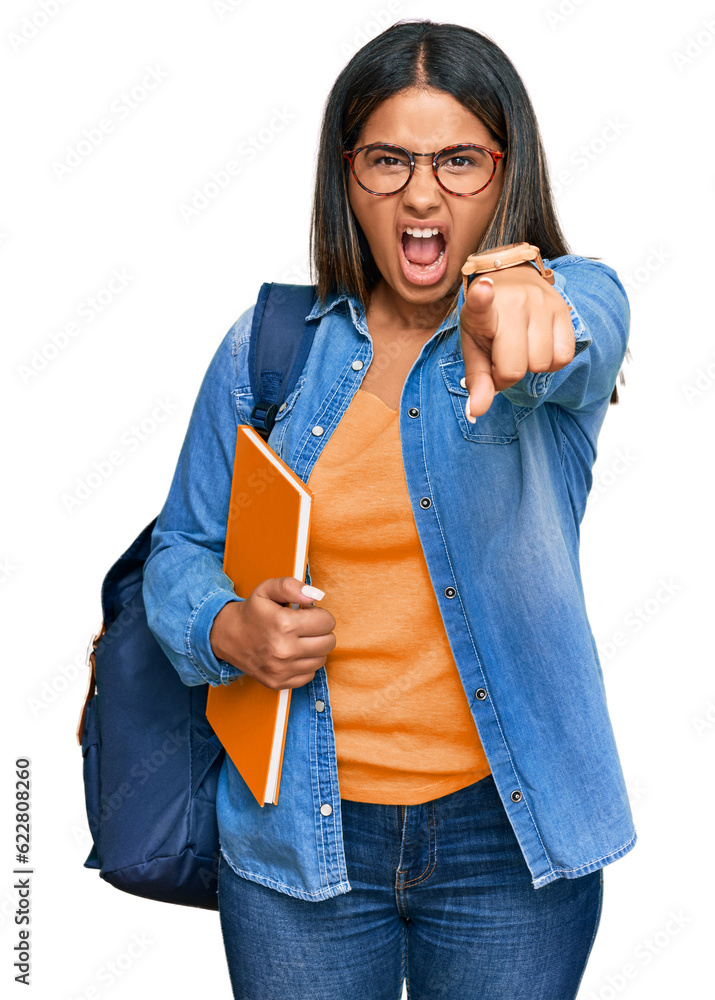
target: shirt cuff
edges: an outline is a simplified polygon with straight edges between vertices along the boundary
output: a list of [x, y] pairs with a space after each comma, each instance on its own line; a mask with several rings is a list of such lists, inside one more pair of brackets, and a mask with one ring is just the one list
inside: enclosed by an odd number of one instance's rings
[[227, 685], [237, 678], [243, 676], [244, 672], [226, 661], [217, 658], [213, 651], [210, 641], [210, 634], [215, 618], [221, 609], [229, 602], [244, 600], [236, 595], [220, 588], [207, 594], [192, 612], [187, 625], [185, 636], [185, 645], [187, 657], [202, 677], [212, 686]]

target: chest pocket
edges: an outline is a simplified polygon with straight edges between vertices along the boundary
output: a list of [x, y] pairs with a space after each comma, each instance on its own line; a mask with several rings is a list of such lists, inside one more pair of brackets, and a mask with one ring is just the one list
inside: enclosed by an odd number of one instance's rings
[[465, 377], [463, 359], [452, 361], [444, 361], [439, 363], [459, 426], [464, 438], [471, 441], [490, 444], [509, 444], [519, 440], [518, 421], [526, 408], [516, 407], [500, 393], [496, 393], [487, 413], [477, 417], [475, 423], [471, 423], [467, 420], [465, 409], [468, 392], [463, 383]]

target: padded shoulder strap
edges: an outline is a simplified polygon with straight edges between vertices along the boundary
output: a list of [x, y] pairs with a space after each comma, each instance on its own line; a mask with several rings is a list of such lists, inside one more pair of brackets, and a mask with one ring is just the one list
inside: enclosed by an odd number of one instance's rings
[[311, 285], [293, 285], [266, 282], [261, 287], [254, 312], [249, 350], [249, 371], [255, 404], [251, 417], [251, 424], [266, 440], [273, 426], [278, 408], [292, 391], [307, 360], [312, 343], [317, 320], [306, 322], [306, 318], [312, 309], [316, 298], [316, 288]]

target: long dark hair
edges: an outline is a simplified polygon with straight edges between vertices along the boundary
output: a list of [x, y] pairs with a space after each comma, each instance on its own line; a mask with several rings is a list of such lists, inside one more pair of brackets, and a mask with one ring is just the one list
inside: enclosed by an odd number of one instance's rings
[[[349, 166], [342, 151], [353, 148], [367, 119], [384, 100], [405, 89], [430, 87], [451, 95], [482, 121], [498, 144], [508, 152], [503, 189], [491, 221], [480, 243], [470, 253], [524, 240], [539, 247], [543, 257], [552, 258], [571, 253], [560, 226], [554, 206], [545, 154], [536, 117], [525, 86], [506, 54], [489, 37], [462, 25], [422, 20], [396, 22], [361, 48], [338, 75], [325, 105], [316, 164], [314, 196], [310, 232], [310, 276], [323, 303], [329, 294], [346, 292], [358, 298], [366, 310], [371, 292], [381, 277], [367, 241], [347, 198]], [[457, 306], [458, 289], [449, 305], [448, 313]], [[619, 401], [615, 385], [610, 402]]]

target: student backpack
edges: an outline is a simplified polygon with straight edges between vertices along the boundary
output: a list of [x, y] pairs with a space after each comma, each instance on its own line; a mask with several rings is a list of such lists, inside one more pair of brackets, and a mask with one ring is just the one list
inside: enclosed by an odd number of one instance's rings
[[[83, 867], [99, 869], [100, 877], [117, 888], [147, 899], [217, 910], [218, 832], [216, 818], [216, 788], [225, 751], [205, 716], [208, 685], [186, 686], [148, 628], [142, 594], [143, 565], [149, 553], [155, 517], [107, 572], [101, 588], [102, 626], [88, 647], [89, 684], [79, 720], [77, 739], [82, 749], [85, 803], [93, 845]], [[249, 374], [255, 403], [250, 424], [267, 440], [278, 408], [292, 390], [307, 360], [317, 321], [304, 322], [317, 297], [313, 286], [263, 283], [254, 309], [249, 350]]]

